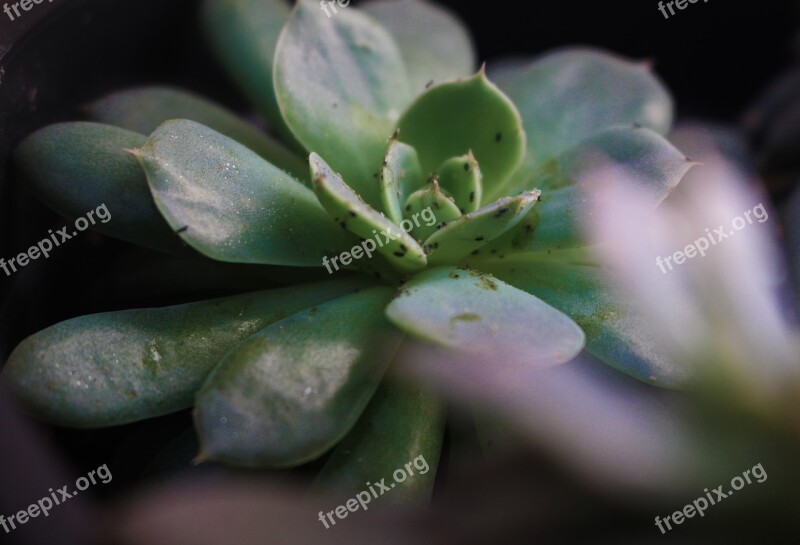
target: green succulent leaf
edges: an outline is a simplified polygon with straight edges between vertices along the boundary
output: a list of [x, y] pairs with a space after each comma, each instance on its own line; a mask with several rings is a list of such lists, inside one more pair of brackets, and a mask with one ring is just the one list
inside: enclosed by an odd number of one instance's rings
[[235, 140], [254, 151], [271, 163], [301, 180], [307, 180], [307, 166], [305, 162], [282, 144], [243, 120], [234, 113], [207, 99], [190, 92], [174, 88], [153, 86], [133, 88], [109, 94], [86, 107], [92, 121], [114, 125], [148, 136], [164, 122], [173, 119], [188, 119], [202, 124]]
[[650, 203], [654, 210], [679, 182], [693, 164], [683, 154], [657, 133], [645, 128], [618, 127], [602, 131], [587, 139], [532, 173], [526, 181], [525, 186], [534, 185], [542, 189], [541, 201], [531, 215], [490, 247], [502, 254], [518, 251], [557, 249], [584, 246], [581, 221], [594, 213], [590, 202], [585, 198], [588, 191], [604, 191], [615, 179], [614, 173], [627, 172], [627, 178], [636, 179], [651, 197]]
[[[416, 384], [387, 379], [381, 385], [356, 425], [335, 448], [318, 475], [315, 484], [317, 488], [331, 491], [345, 498], [353, 497], [362, 490], [367, 482], [376, 482], [385, 476], [387, 485], [392, 487], [392, 493], [386, 498], [398, 502], [410, 500], [430, 499], [433, 487], [444, 436], [445, 416], [442, 404], [438, 397], [424, 390]], [[395, 485], [393, 476], [398, 469], [406, 467], [415, 473]]]
[[[454, 201], [441, 190], [437, 178], [433, 177], [426, 187], [417, 191], [410, 195], [404, 208], [404, 213], [406, 220], [411, 221], [416, 214], [420, 216], [429, 208], [438, 224], [447, 223], [460, 217], [461, 213]], [[437, 231], [437, 223], [430, 225], [426, 222], [414, 227], [412, 231], [414, 237], [418, 240], [424, 241]]]
[[252, 102], [286, 141], [293, 143], [295, 148], [301, 148], [286, 124], [280, 112], [273, 83], [274, 58], [279, 35], [289, 16], [291, 6], [284, 0], [204, 0], [201, 9], [201, 16], [204, 32], [212, 49], [227, 71]]
[[133, 151], [144, 169], [158, 208], [168, 222], [188, 244], [207, 256], [220, 261], [300, 266], [321, 266], [322, 257], [341, 248], [353, 246], [355, 239], [338, 229], [319, 204], [312, 191], [287, 174], [237, 142], [200, 124], [186, 120], [173, 120], [163, 124], [154, 132], [143, 147]]
[[478, 163], [471, 151], [462, 157], [454, 157], [444, 162], [437, 170], [440, 186], [452, 196], [462, 214], [475, 211], [479, 208], [482, 200], [482, 174]]
[[310, 461], [322, 455], [350, 431], [375, 392], [403, 337], [382, 316], [382, 311], [392, 295], [390, 288], [371, 288], [294, 315], [260, 331], [240, 344], [223, 358], [198, 395], [194, 419], [202, 444], [201, 459], [211, 459], [247, 467], [290, 467]]
[[470, 149], [480, 164], [487, 191], [502, 184], [516, 169], [523, 158], [525, 149], [525, 135], [520, 117], [514, 105], [486, 76], [483, 69], [472, 77], [434, 87], [419, 97], [402, 116], [399, 123], [401, 140], [411, 145], [417, 150], [424, 172], [432, 172], [449, 158], [466, 154]]
[[410, 146], [398, 141], [397, 131], [390, 141], [379, 177], [381, 192], [381, 203], [386, 215], [395, 223], [399, 225], [403, 219], [402, 205], [407, 199], [409, 194], [424, 184], [424, 176], [421, 168], [416, 150]]
[[671, 352], [657, 342], [659, 336], [652, 329], [652, 323], [639, 314], [632, 302], [620, 299], [601, 277], [602, 269], [585, 250], [575, 251], [523, 253], [508, 256], [504, 259], [495, 258], [481, 262], [481, 268], [514, 286], [534, 295], [567, 314], [580, 325], [586, 335], [586, 350], [606, 363], [642, 381], [664, 387], [673, 387], [685, 382], [687, 376], [685, 367], [665, 356]]
[[584, 335], [580, 328], [567, 316], [539, 299], [497, 279], [489, 274], [463, 268], [443, 267], [424, 271], [405, 284], [386, 310], [387, 317], [398, 327], [417, 338], [493, 361], [510, 361], [544, 367], [568, 361], [580, 352], [584, 343]]
[[339, 280], [329, 282], [247, 294], [161, 308], [127, 310], [82, 316], [56, 324], [25, 339], [13, 352], [3, 370], [2, 379], [26, 407], [37, 417], [50, 423], [81, 428], [90, 428], [122, 424], [169, 413], [190, 407], [198, 390], [220, 358], [237, 343], [270, 324], [301, 310], [356, 290], [364, 285], [364, 281]]
[[341, 227], [365, 239], [373, 239], [377, 246], [376, 251], [385, 257], [392, 265], [403, 271], [415, 271], [424, 268], [427, 262], [423, 249], [408, 233], [369, 205], [351, 188], [341, 178], [323, 159], [313, 152], [310, 157], [312, 184], [320, 203]]
[[57, 212], [73, 220], [84, 215], [104, 203], [112, 218], [106, 222], [95, 222], [92, 228], [101, 233], [150, 248], [171, 253], [191, 253], [170, 228], [154, 204], [145, 176], [137, 162], [125, 150], [143, 145], [146, 140], [144, 136], [113, 126], [82, 122], [54, 124], [36, 131], [22, 142], [14, 153], [15, 166], [24, 184], [40, 199]]
[[430, 3], [418, 0], [379, 0], [363, 4], [362, 9], [389, 30], [399, 46], [408, 74], [410, 88], [414, 95], [421, 93], [433, 82], [439, 83], [474, 73], [476, 58], [476, 53], [468, 31], [461, 22], [451, 13]]
[[315, 0], [300, 0], [291, 15], [277, 46], [274, 75], [277, 99], [286, 122], [299, 141], [309, 150], [328, 158], [331, 164], [371, 206], [380, 206], [379, 184], [375, 183], [375, 172], [384, 157], [387, 139], [391, 136], [397, 118], [409, 101], [408, 87], [401, 55], [391, 36], [369, 17], [353, 9], [339, 10], [335, 17], [327, 17]]
[[[523, 66], [512, 64], [491, 74], [499, 87], [504, 90], [520, 110], [527, 138], [526, 168], [530, 171], [598, 132], [616, 125], [639, 125], [666, 135], [672, 121], [672, 101], [668, 92], [647, 63], [630, 61], [600, 50], [581, 48], [573, 48], [548, 53]], [[490, 196], [504, 194], [501, 187]]]
[[540, 193], [537, 189], [512, 197], [505, 197], [493, 203], [461, 217], [443, 226], [426, 240], [424, 244], [430, 251], [428, 258], [429, 264], [436, 265], [458, 262], [474, 253], [482, 247], [518, 224], [528, 214], [539, 199]]

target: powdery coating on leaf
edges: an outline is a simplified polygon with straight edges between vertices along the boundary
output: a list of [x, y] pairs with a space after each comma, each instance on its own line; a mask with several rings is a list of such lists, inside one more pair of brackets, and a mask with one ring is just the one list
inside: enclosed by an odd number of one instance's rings
[[44, 202], [62, 215], [74, 219], [82, 216], [103, 202], [113, 215], [113, 220], [106, 223], [98, 222], [92, 228], [104, 234], [123, 240], [169, 253], [188, 253], [179, 237], [174, 234], [155, 206], [144, 174], [138, 162], [125, 150], [143, 145], [147, 137], [117, 127], [85, 122], [73, 122], [50, 125], [29, 135], [14, 152], [14, 163], [24, 183]]
[[535, 297], [513, 287], [485, 273], [465, 269], [445, 267], [427, 270], [402, 286], [397, 296], [387, 308], [387, 316], [396, 325], [422, 339], [492, 361], [498, 360], [545, 367], [568, 361], [584, 347], [584, 334], [570, 318]]
[[122, 424], [173, 412], [191, 406], [196, 392], [219, 359], [234, 345], [260, 329], [295, 312], [354, 290], [364, 283], [348, 280], [337, 281], [262, 292], [162, 308], [129, 310], [82, 316], [52, 326], [26, 339], [13, 352], [3, 371], [3, 379], [10, 384], [21, 401], [39, 417], [51, 422], [78, 427], [93, 427]]
[[601, 131], [565, 152], [539, 169], [533, 170], [515, 190], [536, 186], [542, 189], [541, 203], [535, 207], [533, 221], [526, 221], [489, 248], [505, 254], [517, 251], [539, 251], [571, 248], [586, 245], [580, 222], [596, 213], [595, 201], [586, 197], [609, 191], [618, 181], [613, 177], [599, 175], [611, 168], [625, 168], [628, 178], [647, 195], [646, 205], [650, 211], [660, 204], [694, 164], [664, 138], [649, 129], [629, 127], [618, 127]]
[[360, 6], [366, 13], [380, 22], [392, 35], [398, 43], [408, 74], [410, 89], [414, 95], [421, 93], [429, 86], [461, 77], [465, 77], [474, 72], [477, 56], [468, 29], [451, 13], [441, 7], [425, 1], [410, 0], [367, 1]]
[[631, 61], [604, 51], [581, 48], [572, 48], [548, 53], [524, 65], [520, 63], [490, 74], [520, 109], [528, 139], [529, 154], [526, 163], [532, 169], [551, 159], [595, 133], [613, 126], [637, 124], [663, 134], [668, 131], [672, 121], [672, 100], [665, 87], [651, 71], [647, 63]]
[[[202, 456], [250, 467], [284, 467], [302, 464], [319, 456], [341, 439], [355, 423], [376, 389], [403, 336], [382, 317], [382, 312], [391, 295], [389, 288], [373, 288], [318, 306], [315, 310], [298, 313], [255, 334], [226, 355], [198, 394], [195, 420], [202, 443]], [[223, 418], [227, 424], [218, 425]]]
[[143, 165], [157, 206], [167, 220], [186, 242], [205, 255], [223, 261], [300, 266], [319, 266], [323, 255], [353, 245], [354, 239], [337, 229], [310, 190], [239, 143], [204, 126], [187, 120], [168, 121], [151, 135], [144, 147], [133, 152]]
[[408, 87], [401, 55], [390, 35], [372, 19], [352, 9], [344, 9], [330, 19], [320, 9], [319, 4], [311, 0], [301, 0], [295, 8], [279, 40], [276, 53], [274, 76], [278, 101], [284, 118], [296, 137], [307, 149], [327, 158], [335, 170], [372, 206], [379, 205], [378, 186], [373, 176], [383, 159], [387, 138], [391, 136], [397, 116], [409, 102]]
[[425, 172], [435, 171], [443, 162], [453, 157], [464, 155], [471, 150], [480, 165], [487, 193], [503, 184], [506, 179], [512, 175], [523, 159], [525, 151], [525, 133], [522, 128], [522, 121], [515, 106], [486, 76], [482, 70], [470, 78], [447, 83], [432, 88], [418, 98], [403, 115], [399, 123], [401, 141], [408, 143], [416, 149]]
[[131, 88], [107, 95], [89, 105], [87, 111], [95, 121], [119, 126], [148, 136], [164, 122], [171, 119], [188, 119], [202, 124], [233, 139], [259, 154], [268, 161], [302, 180], [306, 179], [307, 169], [304, 161], [275, 139], [255, 127], [227, 109], [199, 95], [177, 88], [157, 86]]

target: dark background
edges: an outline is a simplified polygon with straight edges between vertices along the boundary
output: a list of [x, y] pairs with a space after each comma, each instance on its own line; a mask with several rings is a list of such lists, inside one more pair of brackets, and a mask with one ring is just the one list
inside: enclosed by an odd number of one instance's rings
[[786, 0], [739, 1], [731, 0], [701, 0], [666, 20], [660, 12], [657, 0], [571, 1], [567, 0], [504, 2], [466, 2], [448, 0], [441, 2], [466, 20], [475, 35], [482, 61], [507, 55], [524, 56], [567, 44], [584, 44], [600, 46], [634, 58], [654, 60], [656, 70], [674, 93], [679, 114], [727, 119], [737, 116], [776, 74], [794, 59], [793, 43], [800, 26], [800, 3]]

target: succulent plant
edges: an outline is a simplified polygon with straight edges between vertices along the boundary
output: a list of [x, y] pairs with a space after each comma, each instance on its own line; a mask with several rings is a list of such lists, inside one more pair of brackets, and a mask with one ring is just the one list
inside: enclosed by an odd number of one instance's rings
[[48, 126], [27, 137], [16, 152], [17, 171], [39, 197], [59, 213], [74, 219], [103, 201], [114, 219], [96, 227], [104, 234], [164, 252], [201, 254], [212, 261], [278, 266], [291, 285], [294, 267], [329, 267], [333, 279], [167, 307], [118, 311], [73, 318], [32, 335], [15, 348], [2, 377], [34, 415], [53, 424], [84, 428], [113, 426], [193, 407], [203, 457], [239, 466], [283, 468], [303, 464], [335, 449], [320, 477], [346, 485], [381, 476], [422, 453], [434, 469], [412, 487], [430, 489], [442, 442], [444, 417], [439, 401], [420, 387], [383, 379], [409, 338], [487, 362], [546, 367], [568, 361], [584, 348], [608, 364], [643, 381], [662, 386], [680, 385], [686, 374], [667, 358], [629, 302], [612, 297], [579, 222], [595, 212], [585, 193], [609, 190], [591, 174], [608, 166], [626, 169], [647, 196], [643, 205], [655, 209], [693, 164], [663, 137], [672, 122], [671, 97], [646, 64], [590, 49], [563, 49], [526, 62], [505, 63], [493, 72], [477, 68], [469, 35], [449, 13], [420, 0], [380, 1], [340, 9], [330, 18], [311, 0], [300, 0], [293, 9], [279, 0], [206, 0], [203, 11], [206, 34], [223, 64], [275, 131], [266, 134], [201, 96], [165, 87], [134, 88], [103, 97], [88, 108], [90, 120]]

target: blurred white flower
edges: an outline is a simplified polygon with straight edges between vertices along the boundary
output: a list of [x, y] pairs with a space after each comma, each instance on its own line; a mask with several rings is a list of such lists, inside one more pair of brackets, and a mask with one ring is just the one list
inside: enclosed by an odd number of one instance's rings
[[[607, 169], [594, 175], [615, 181], [604, 190], [587, 196], [595, 202], [597, 211], [585, 225], [603, 261], [615, 272], [610, 281], [639, 301], [641, 310], [652, 322], [677, 361], [684, 362], [697, 387], [724, 392], [757, 409], [800, 382], [799, 337], [783, 315], [778, 299], [785, 276], [781, 255], [774, 240], [777, 216], [769, 212], [768, 197], [759, 190], [745, 168], [721, 154], [709, 131], [698, 128], [678, 130], [675, 138], [692, 146], [693, 159], [700, 161], [686, 176], [676, 192], [655, 210], [642, 189], [624, 172]], [[681, 262], [665, 273], [657, 260], [681, 252], [688, 254], [702, 237], [713, 242], [707, 250]], [[757, 206], [761, 218], [768, 214], [768, 220], [745, 222], [745, 211], [752, 220]]]

